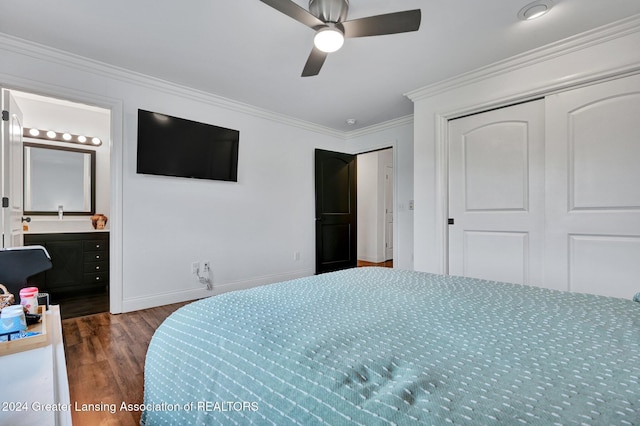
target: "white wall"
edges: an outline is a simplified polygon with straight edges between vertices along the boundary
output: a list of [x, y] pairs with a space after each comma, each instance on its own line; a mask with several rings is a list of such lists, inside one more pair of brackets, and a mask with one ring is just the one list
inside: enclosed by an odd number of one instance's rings
[[[406, 164], [411, 155], [411, 124], [404, 122], [352, 135], [347, 135], [228, 100], [108, 66], [6, 36], [0, 36], [0, 84], [9, 88], [90, 104], [111, 109], [111, 216], [111, 312], [128, 311], [211, 295], [191, 275], [191, 262], [209, 260], [213, 270], [214, 293], [248, 287], [313, 274], [315, 258], [313, 161], [315, 148], [340, 151], [367, 150], [383, 141], [398, 141], [398, 163]], [[138, 107], [240, 130], [238, 183], [195, 180], [135, 174]], [[406, 170], [399, 181], [411, 181], [411, 170]], [[406, 184], [402, 197], [408, 200], [412, 184]], [[300, 260], [294, 260], [294, 252], [301, 252]], [[407, 238], [404, 245], [411, 247]]]
[[378, 151], [374, 152], [358, 155], [357, 160], [357, 259], [372, 262], [382, 262], [379, 258], [378, 248], [380, 244], [379, 219], [380, 214], [379, 201], [378, 168]]
[[357, 198], [357, 242], [358, 260], [378, 263], [386, 261], [385, 241], [385, 166], [393, 166], [393, 153], [391, 149], [387, 149], [357, 155], [357, 179], [358, 183]]
[[446, 245], [447, 241], [447, 119], [535, 98], [602, 79], [640, 71], [640, 17], [634, 17], [551, 45], [440, 83], [413, 91], [407, 95], [414, 101], [414, 127], [415, 137], [414, 148], [415, 216], [414, 229], [415, 269], [437, 273], [447, 273]]

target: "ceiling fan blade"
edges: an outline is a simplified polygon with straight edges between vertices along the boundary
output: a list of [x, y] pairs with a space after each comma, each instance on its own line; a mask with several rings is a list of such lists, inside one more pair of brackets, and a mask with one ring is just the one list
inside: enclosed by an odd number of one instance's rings
[[345, 37], [361, 37], [391, 34], [415, 31], [419, 29], [421, 21], [421, 12], [419, 8], [415, 10], [411, 10], [374, 16], [346, 21], [341, 23], [344, 29]]
[[328, 55], [329, 54], [318, 49], [314, 46], [306, 63], [302, 73], [302, 77], [306, 77], [313, 76], [317, 75], [322, 67]]
[[313, 29], [317, 29], [317, 28], [325, 25], [325, 23], [310, 13], [306, 10], [290, 0], [259, 0], [284, 14], [292, 18]]

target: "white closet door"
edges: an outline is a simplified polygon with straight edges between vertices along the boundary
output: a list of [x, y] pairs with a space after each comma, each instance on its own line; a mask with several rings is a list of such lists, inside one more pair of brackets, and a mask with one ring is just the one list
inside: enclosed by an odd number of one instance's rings
[[449, 217], [455, 220], [449, 227], [449, 274], [524, 284], [541, 285], [543, 277], [544, 237], [544, 100], [539, 100], [457, 119], [449, 122]]
[[546, 174], [547, 211], [546, 216], [547, 241], [546, 254], [546, 282], [549, 287], [566, 290], [628, 298], [640, 290], [640, 76], [636, 75], [554, 95], [547, 97]]

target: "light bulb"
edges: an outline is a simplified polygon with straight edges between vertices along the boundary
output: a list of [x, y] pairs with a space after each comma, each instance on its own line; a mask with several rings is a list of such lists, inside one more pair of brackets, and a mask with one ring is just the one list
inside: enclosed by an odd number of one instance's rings
[[320, 50], [326, 53], [331, 53], [336, 51], [340, 49], [344, 42], [344, 36], [342, 32], [333, 26], [329, 26], [321, 29], [317, 32], [314, 38], [314, 45]]

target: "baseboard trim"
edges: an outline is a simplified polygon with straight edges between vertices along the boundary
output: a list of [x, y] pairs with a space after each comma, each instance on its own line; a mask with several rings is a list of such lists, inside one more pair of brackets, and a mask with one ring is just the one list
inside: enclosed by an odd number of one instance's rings
[[183, 291], [159, 294], [133, 298], [123, 299], [122, 304], [122, 313], [146, 309], [181, 302], [196, 300], [232, 291], [243, 290], [255, 287], [294, 279], [314, 275], [314, 270], [299, 270], [281, 274], [277, 274], [257, 277], [246, 280], [216, 284], [214, 282], [213, 291], [209, 291], [205, 289], [191, 289]]

